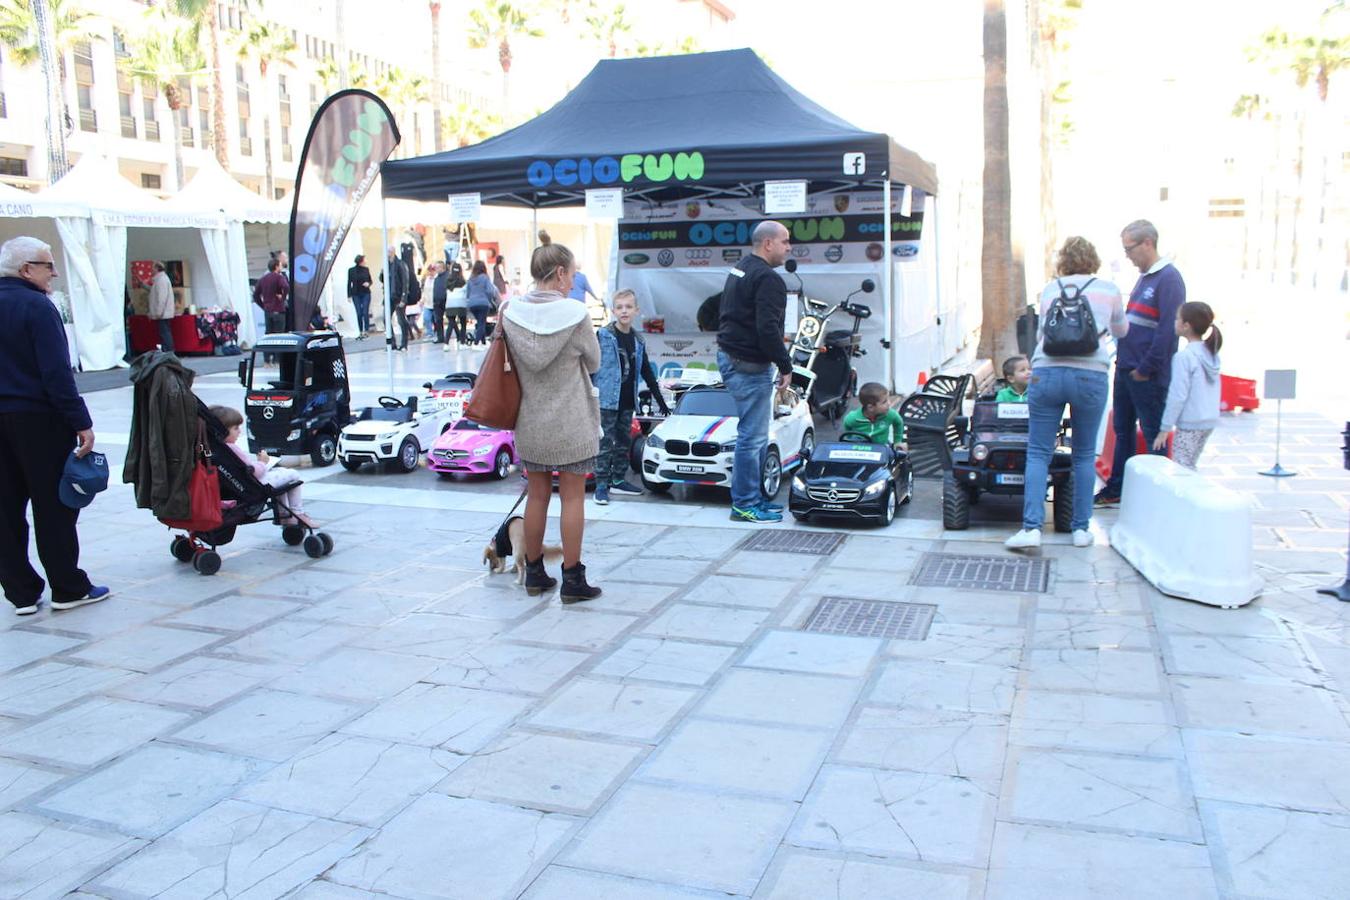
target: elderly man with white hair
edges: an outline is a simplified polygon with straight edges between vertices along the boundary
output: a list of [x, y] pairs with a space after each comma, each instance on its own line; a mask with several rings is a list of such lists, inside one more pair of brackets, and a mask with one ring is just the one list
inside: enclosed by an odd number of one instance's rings
[[[106, 599], [110, 589], [93, 585], [78, 565], [77, 511], [61, 502], [58, 489], [71, 450], [81, 457], [93, 450], [95, 438], [90, 415], [75, 385], [64, 328], [59, 313], [47, 295], [57, 274], [50, 245], [31, 237], [17, 237], [0, 246], [0, 586], [20, 616], [36, 613], [44, 587], [50, 587], [52, 609], [68, 609]], [[45, 584], [29, 561], [27, 508], [31, 503], [38, 555], [47, 576]]]

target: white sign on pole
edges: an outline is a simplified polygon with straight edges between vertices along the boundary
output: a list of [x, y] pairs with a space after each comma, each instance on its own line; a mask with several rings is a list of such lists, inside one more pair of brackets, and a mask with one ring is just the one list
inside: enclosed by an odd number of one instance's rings
[[623, 217], [623, 189], [619, 188], [612, 189], [586, 189], [586, 210], [588, 218], [607, 218], [618, 219]]
[[806, 193], [807, 183], [803, 181], [765, 181], [764, 210], [765, 214], [798, 213], [806, 212]]
[[451, 220], [459, 223], [476, 222], [480, 219], [481, 199], [481, 193], [449, 195], [450, 213]]
[[1296, 370], [1266, 370], [1264, 374], [1264, 399], [1295, 399], [1296, 389]]
[[842, 170], [845, 175], [861, 176], [866, 174], [866, 157], [865, 153], [857, 152], [843, 154], [842, 161]]

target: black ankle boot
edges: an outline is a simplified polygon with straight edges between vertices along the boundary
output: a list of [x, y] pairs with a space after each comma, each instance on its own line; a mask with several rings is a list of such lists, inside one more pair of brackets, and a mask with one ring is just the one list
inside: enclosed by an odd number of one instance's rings
[[532, 561], [526, 558], [525, 587], [529, 596], [535, 596], [555, 588], [558, 583], [556, 579], [548, 575], [544, 567], [544, 560], [542, 555], [537, 559]]
[[600, 596], [602, 592], [600, 588], [588, 584], [585, 575], [585, 566], [579, 563], [574, 567], [570, 569], [564, 566], [562, 570], [563, 582], [561, 593], [561, 603], [570, 604], [594, 599]]

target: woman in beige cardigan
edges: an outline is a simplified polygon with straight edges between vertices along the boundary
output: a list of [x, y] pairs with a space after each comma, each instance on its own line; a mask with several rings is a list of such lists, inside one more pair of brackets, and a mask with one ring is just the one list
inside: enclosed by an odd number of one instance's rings
[[585, 481], [598, 452], [600, 429], [598, 397], [589, 377], [600, 367], [600, 350], [586, 305], [568, 297], [576, 269], [573, 254], [564, 246], [551, 243], [546, 232], [540, 232], [541, 245], [533, 253], [530, 269], [536, 288], [503, 306], [499, 323], [521, 385], [521, 402], [515, 433], [516, 449], [526, 468], [528, 483], [524, 525], [527, 592], [533, 596], [552, 589], [558, 583], [544, 571], [543, 539], [552, 492], [552, 473], [558, 471], [563, 552], [561, 602], [566, 604], [593, 599], [602, 592], [586, 582], [584, 565], [580, 562], [584, 525]]

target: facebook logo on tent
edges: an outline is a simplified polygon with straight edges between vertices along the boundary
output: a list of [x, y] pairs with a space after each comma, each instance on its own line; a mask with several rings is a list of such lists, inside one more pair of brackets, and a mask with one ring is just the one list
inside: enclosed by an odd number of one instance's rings
[[845, 153], [843, 156], [843, 173], [847, 175], [864, 175], [866, 171], [866, 160], [865, 153]]

